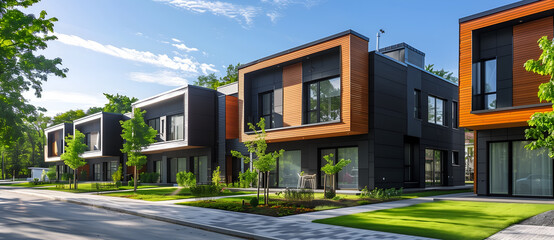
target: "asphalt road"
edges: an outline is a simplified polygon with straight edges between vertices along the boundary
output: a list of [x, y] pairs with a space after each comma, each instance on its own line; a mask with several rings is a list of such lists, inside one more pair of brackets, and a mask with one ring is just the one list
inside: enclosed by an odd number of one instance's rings
[[151, 240], [156, 239], [238, 239], [233, 237], [179, 225], [163, 222], [97, 208], [39, 198], [27, 195], [14, 193], [0, 186], [0, 239], [78, 239], [130, 239], [134, 240], [145, 239]]

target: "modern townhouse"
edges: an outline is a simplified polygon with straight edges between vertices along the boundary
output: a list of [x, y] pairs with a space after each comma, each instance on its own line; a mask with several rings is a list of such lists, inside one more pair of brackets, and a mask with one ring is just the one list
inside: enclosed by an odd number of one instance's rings
[[124, 157], [120, 150], [123, 142], [121, 135], [122, 129], [119, 121], [128, 119], [126, 115], [115, 113], [99, 112], [73, 121], [73, 133], [77, 130], [85, 135], [85, 144], [88, 146], [82, 157], [86, 160], [87, 164], [81, 168], [79, 174], [86, 174], [82, 178], [92, 181], [112, 181], [112, 175], [117, 170], [119, 165], [124, 165]]
[[142, 152], [147, 155], [148, 160], [145, 171], [150, 172], [157, 172], [160, 176], [160, 183], [176, 183], [176, 173], [182, 171], [189, 171], [195, 173], [198, 183], [202, 184], [211, 182], [211, 171], [218, 165], [217, 150], [217, 91], [210, 89], [188, 85], [148, 98], [133, 103], [133, 110], [139, 108], [146, 111], [144, 118], [147, 124], [158, 131], [157, 142], [145, 148]]
[[458, 89], [456, 85], [424, 70], [424, 53], [404, 43], [382, 49], [378, 52], [368, 52], [368, 38], [356, 32], [349, 30], [312, 42], [240, 66], [238, 87], [239, 135], [241, 143], [255, 137], [246, 124], [253, 123], [264, 117], [266, 124], [268, 150], [285, 149], [284, 155], [277, 163], [276, 170], [270, 176], [270, 187], [296, 187], [301, 173], [316, 179], [318, 188], [323, 186], [323, 175], [320, 169], [325, 163], [322, 156], [333, 153], [335, 161], [339, 159], [351, 159], [351, 163], [338, 174], [338, 187], [342, 189], [381, 188], [420, 187], [464, 184], [464, 130], [458, 127]]
[[44, 147], [44, 152], [45, 162], [50, 163], [55, 161], [57, 175], [57, 179], [59, 179], [63, 173], [68, 173], [72, 170], [64, 165], [60, 158], [60, 156], [64, 153], [65, 145], [65, 137], [73, 134], [73, 123], [62, 123], [47, 128], [43, 131], [46, 138], [46, 143]]
[[537, 96], [538, 86], [550, 78], [527, 72], [523, 66], [528, 59], [537, 59], [542, 52], [538, 47], [537, 40], [543, 36], [553, 37], [554, 25], [554, 1], [525, 0], [459, 19], [460, 41], [459, 49], [460, 103], [460, 126], [470, 129], [475, 131], [475, 165], [476, 193], [482, 195], [553, 197], [553, 164], [546, 151], [540, 150], [531, 151], [524, 148], [527, 143], [524, 133], [531, 115], [536, 112], [552, 111], [552, 104], [539, 101]]

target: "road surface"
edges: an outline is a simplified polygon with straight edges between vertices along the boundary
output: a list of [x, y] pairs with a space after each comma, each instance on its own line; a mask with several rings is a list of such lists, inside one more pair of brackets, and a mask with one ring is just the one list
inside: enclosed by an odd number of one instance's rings
[[145, 239], [238, 239], [233, 237], [189, 227], [163, 222], [97, 208], [57, 201], [44, 199], [28, 195], [15, 193], [9, 190], [10, 188], [0, 186], [0, 239], [106, 239], [130, 239], [134, 240]]

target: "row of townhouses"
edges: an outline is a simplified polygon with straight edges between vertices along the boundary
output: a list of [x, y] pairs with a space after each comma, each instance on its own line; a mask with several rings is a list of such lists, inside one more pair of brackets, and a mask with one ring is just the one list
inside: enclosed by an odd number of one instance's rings
[[[132, 107], [146, 110], [145, 121], [158, 132], [157, 142], [144, 149], [149, 162], [141, 171], [160, 173], [160, 183], [176, 183], [176, 172], [189, 171], [195, 173], [198, 183], [209, 183], [213, 169], [220, 166], [222, 180], [236, 183], [239, 174], [252, 166], [232, 156], [231, 149], [248, 154], [243, 143], [255, 137], [246, 124], [265, 118], [269, 151], [284, 149], [285, 153], [270, 176], [270, 187], [296, 187], [301, 172], [315, 176], [318, 188], [323, 188], [323, 175], [320, 169], [325, 163], [323, 156], [333, 153], [335, 161], [349, 158], [352, 162], [337, 175], [338, 189], [387, 188], [416, 188], [463, 185], [465, 180], [464, 127], [475, 132], [475, 191], [482, 195], [553, 197], [553, 162], [544, 151], [524, 150], [526, 121], [533, 112], [553, 110], [551, 104], [540, 102], [536, 94], [539, 84], [550, 79], [524, 71], [523, 64], [527, 59], [537, 59], [541, 52], [536, 41], [542, 36], [554, 37], [554, 1], [525, 0], [460, 19], [459, 72], [459, 86], [425, 70], [425, 54], [412, 46], [402, 43], [368, 52], [369, 38], [351, 30], [346, 31], [268, 56], [240, 66], [238, 81], [215, 90], [189, 85], [135, 102]], [[120, 151], [122, 145], [120, 120], [128, 119], [132, 114], [116, 114], [103, 112], [45, 129], [47, 140], [45, 160], [56, 164], [59, 174], [70, 171], [59, 158], [64, 149], [64, 137], [78, 130], [85, 133], [88, 150], [83, 156], [88, 164], [80, 170], [86, 172], [86, 180], [107, 181], [120, 163], [125, 166], [125, 157]], [[133, 172], [128, 168], [125, 174]]]

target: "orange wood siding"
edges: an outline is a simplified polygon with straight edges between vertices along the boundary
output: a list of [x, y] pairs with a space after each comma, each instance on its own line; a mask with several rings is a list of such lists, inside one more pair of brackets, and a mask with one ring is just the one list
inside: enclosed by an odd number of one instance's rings
[[[298, 101], [298, 90], [300, 90], [300, 100], [302, 95], [301, 90], [302, 84], [298, 87], [291, 86], [290, 83], [296, 81], [294, 65], [289, 68], [284, 69], [283, 77], [293, 76], [292, 80], [283, 79], [284, 86], [290, 89], [284, 89], [284, 103], [283, 118], [286, 123], [292, 127], [268, 131], [265, 139], [269, 142], [278, 142], [330, 137], [361, 134], [367, 133], [368, 126], [367, 125], [367, 88], [368, 84], [367, 71], [362, 69], [363, 67], [368, 68], [368, 63], [367, 41], [361, 39], [351, 34], [349, 34], [312, 46], [254, 64], [239, 70], [239, 120], [240, 140], [242, 142], [253, 139], [253, 135], [246, 134], [244, 130], [244, 77], [246, 73], [251, 72], [282, 63], [293, 60], [315, 53], [340, 46], [341, 50], [341, 121], [337, 123], [318, 125], [293, 127], [298, 124], [302, 114], [302, 101], [295, 103], [287, 103], [288, 99], [286, 97], [289, 92], [293, 97], [293, 101]], [[359, 87], [355, 91], [355, 96], [352, 96], [351, 86]], [[293, 116], [287, 116], [287, 114], [297, 114], [300, 113], [299, 117]], [[356, 109], [357, 113], [352, 113], [353, 109]], [[356, 73], [352, 77], [352, 71]], [[353, 116], [355, 120], [353, 124]]]
[[[460, 123], [460, 127], [464, 127], [476, 130], [507, 127], [526, 126], [526, 122], [533, 113], [541, 111], [548, 111], [552, 109], [550, 106], [527, 108], [510, 110], [476, 114], [471, 114], [472, 98], [472, 31], [478, 29], [541, 12], [548, 10], [554, 9], [554, 0], [546, 0], [529, 4], [469, 21], [460, 24], [459, 49], [459, 76], [460, 82], [459, 87], [460, 105], [459, 109]], [[514, 76], [514, 82], [518, 80]], [[533, 94], [536, 94], [536, 89]], [[534, 46], [537, 45], [535, 41]]]
[[302, 124], [302, 63], [297, 63], [292, 65], [286, 66], [283, 69], [283, 127], [294, 126], [298, 126]]
[[239, 138], [239, 126], [238, 124], [239, 120], [238, 113], [238, 98], [233, 96], [226, 96], [226, 105], [225, 118], [226, 122], [225, 123], [226, 139], [234, 139]]
[[537, 95], [538, 87], [540, 84], [549, 80], [549, 76], [542, 76], [525, 70], [523, 66], [526, 61], [530, 59], [538, 59], [538, 58], [542, 52], [538, 46], [537, 41], [543, 36], [548, 36], [551, 40], [554, 30], [553, 17], [547, 17], [545, 18], [525, 23], [514, 26], [513, 31], [513, 105], [518, 106], [536, 104], [540, 103]]

